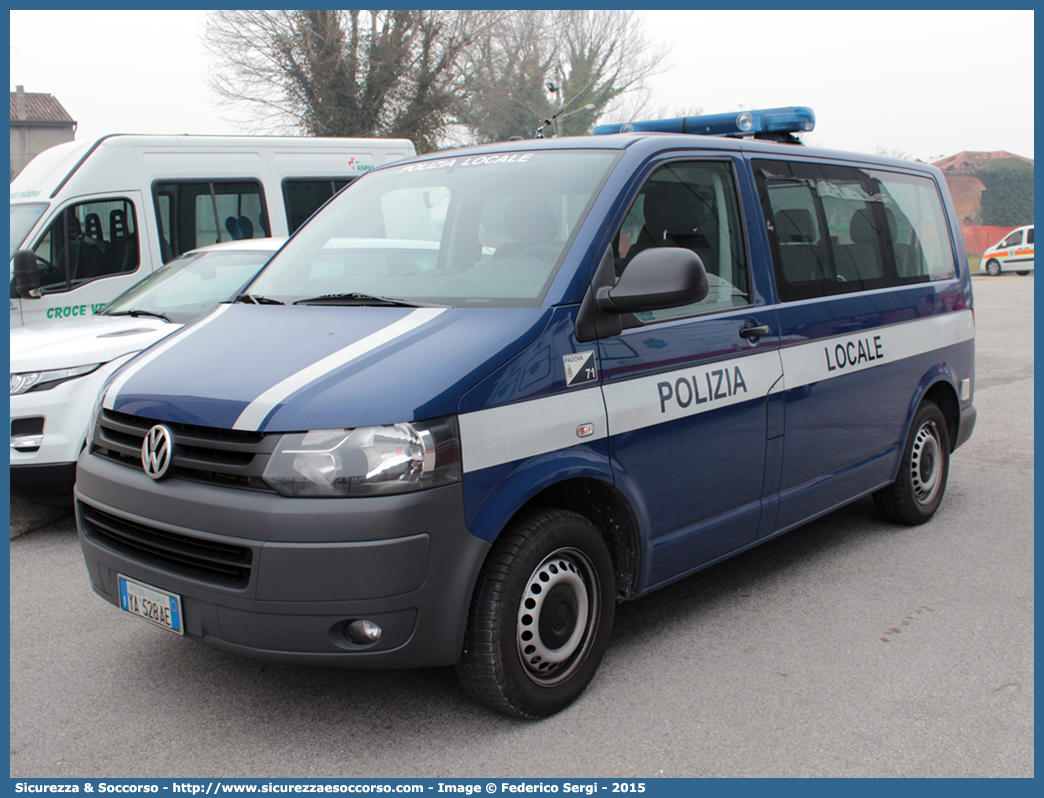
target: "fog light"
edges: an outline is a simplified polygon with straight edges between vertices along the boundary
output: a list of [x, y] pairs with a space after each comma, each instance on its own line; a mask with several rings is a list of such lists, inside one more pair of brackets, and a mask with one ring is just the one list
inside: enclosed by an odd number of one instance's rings
[[44, 436], [41, 434], [37, 435], [28, 435], [12, 436], [10, 445], [12, 449], [20, 450], [25, 449], [39, 449], [42, 445]]
[[382, 630], [380, 626], [373, 622], [368, 620], [357, 620], [348, 625], [345, 631], [346, 637], [352, 642], [361, 645], [375, 643], [381, 638]]

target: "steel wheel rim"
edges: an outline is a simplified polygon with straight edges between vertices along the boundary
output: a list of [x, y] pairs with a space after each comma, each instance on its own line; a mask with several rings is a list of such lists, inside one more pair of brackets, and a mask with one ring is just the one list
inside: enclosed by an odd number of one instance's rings
[[568, 679], [584, 659], [590, 645], [597, 618], [599, 586], [593, 565], [584, 553], [572, 548], [562, 548], [547, 556], [534, 570], [530, 576], [520, 602], [516, 627], [517, 650], [524, 671], [532, 681], [542, 686], [551, 687]]
[[938, 430], [934, 422], [925, 422], [917, 432], [911, 454], [910, 468], [914, 497], [919, 504], [928, 505], [935, 499], [941, 486], [943, 459], [943, 452]]

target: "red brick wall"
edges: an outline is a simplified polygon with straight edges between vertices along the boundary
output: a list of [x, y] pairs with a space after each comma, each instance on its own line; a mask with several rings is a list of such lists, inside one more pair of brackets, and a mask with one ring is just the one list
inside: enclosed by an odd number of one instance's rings
[[964, 227], [962, 231], [967, 251], [970, 256], [979, 256], [986, 248], [1000, 242], [1007, 234], [1017, 228], [1013, 226], [988, 226], [976, 225]]

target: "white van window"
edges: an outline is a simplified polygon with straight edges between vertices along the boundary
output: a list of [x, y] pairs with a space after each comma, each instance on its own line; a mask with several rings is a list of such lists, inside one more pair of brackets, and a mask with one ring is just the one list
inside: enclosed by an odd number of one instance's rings
[[1002, 247], [1014, 247], [1022, 244], [1023, 230], [1016, 230], [1005, 238], [1001, 244]]
[[311, 178], [289, 178], [284, 180], [282, 185], [288, 229], [291, 234], [297, 229], [320, 207], [339, 191], [352, 181], [355, 177], [334, 177], [321, 179]]
[[130, 273], [138, 269], [140, 262], [138, 231], [134, 206], [130, 200], [121, 198], [107, 198], [68, 206], [60, 212], [33, 249], [36, 256], [44, 294], [71, 290], [77, 286], [105, 276]]
[[614, 240], [614, 253], [618, 278], [638, 253], [650, 248], [675, 247], [690, 249], [699, 256], [707, 272], [709, 287], [708, 295], [700, 302], [678, 308], [634, 314], [642, 322], [657, 321], [750, 304], [750, 274], [733, 170], [728, 162], [697, 161], [671, 163], [656, 170], [641, 189]]
[[13, 257], [14, 252], [19, 249], [32, 228], [49, 206], [45, 203], [38, 204], [23, 204], [10, 206], [10, 230], [9, 243], [10, 247], [9, 258]]
[[568, 242], [619, 154], [605, 151], [540, 151], [429, 160], [377, 170], [354, 182], [307, 224], [247, 289], [248, 293], [288, 302], [331, 304], [355, 302], [348, 294], [362, 294], [419, 303], [471, 307], [536, 307], [550, 283]]
[[1030, 227], [1027, 231], [1026, 243], [1032, 245], [1034, 242], [1034, 228]]
[[224, 241], [267, 237], [269, 228], [261, 185], [255, 181], [220, 182], [216, 181], [171, 181], [154, 183], [153, 192], [160, 232], [160, 245], [163, 262], [168, 262], [182, 253], [199, 247]]

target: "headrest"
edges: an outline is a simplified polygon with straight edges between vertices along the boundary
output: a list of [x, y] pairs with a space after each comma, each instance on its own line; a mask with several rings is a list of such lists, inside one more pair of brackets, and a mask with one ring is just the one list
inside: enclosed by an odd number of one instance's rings
[[238, 224], [242, 239], [253, 239], [253, 225], [247, 216], [240, 216], [238, 219]]
[[777, 211], [774, 217], [777, 236], [780, 242], [793, 243], [812, 243], [816, 236], [816, 228], [812, 214], [808, 209], [797, 208]]
[[85, 231], [87, 235], [97, 240], [101, 240], [103, 236], [102, 228], [100, 218], [97, 213], [88, 213], [85, 218]]
[[691, 233], [701, 227], [704, 221], [704, 204], [700, 197], [687, 185], [680, 183], [657, 183], [646, 186], [643, 210], [647, 228], [657, 236], [665, 232], [669, 235], [675, 235]]
[[849, 233], [853, 243], [858, 244], [866, 244], [873, 243], [877, 236], [877, 232], [872, 220], [869, 212], [864, 209], [856, 212], [853, 216], [850, 225]]
[[236, 217], [230, 216], [225, 219], [225, 226], [230, 235], [233, 240], [238, 240], [243, 237]]
[[515, 198], [508, 201], [505, 213], [505, 228], [512, 239], [517, 241], [528, 240], [554, 240], [558, 234], [558, 224], [546, 200], [539, 198]]
[[110, 212], [110, 239], [126, 237], [128, 233], [125, 210], [114, 210]]

